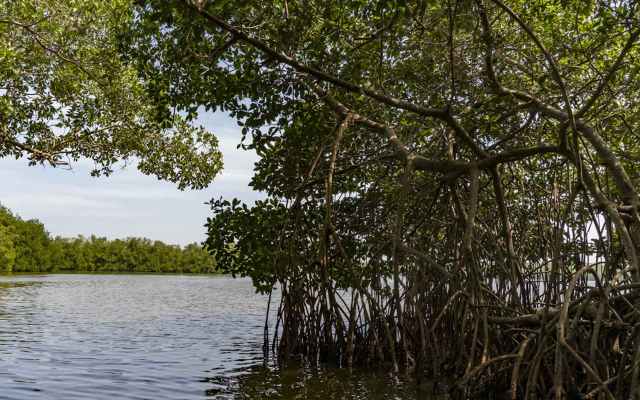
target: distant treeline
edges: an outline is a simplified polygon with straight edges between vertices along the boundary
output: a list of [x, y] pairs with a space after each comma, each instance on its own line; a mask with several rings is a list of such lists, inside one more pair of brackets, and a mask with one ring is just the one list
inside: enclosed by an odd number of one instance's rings
[[133, 238], [110, 240], [93, 236], [72, 238], [51, 237], [42, 223], [37, 220], [24, 220], [13, 214], [7, 209], [0, 206], [0, 272], [139, 272], [168, 273], [215, 273], [215, 259], [199, 245], [195, 243], [182, 247], [142, 238]]

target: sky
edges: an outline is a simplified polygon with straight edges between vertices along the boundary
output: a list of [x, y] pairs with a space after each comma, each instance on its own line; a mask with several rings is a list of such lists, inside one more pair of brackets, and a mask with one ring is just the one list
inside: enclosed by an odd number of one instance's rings
[[218, 137], [225, 164], [223, 171], [208, 188], [198, 191], [189, 190], [181, 191], [172, 183], [160, 181], [153, 176], [145, 176], [132, 165], [116, 170], [108, 177], [93, 178], [89, 174], [93, 164], [86, 159], [74, 164], [69, 169], [40, 166], [28, 166], [27, 160], [0, 159], [0, 203], [25, 219], [39, 219], [53, 236], [73, 237], [79, 235], [89, 236], [93, 234], [110, 238], [143, 237], [181, 245], [205, 240], [204, 224], [210, 213], [209, 206], [203, 204], [213, 198], [238, 198], [246, 202], [251, 202], [264, 196], [260, 193], [252, 191], [248, 185], [257, 156], [252, 152], [236, 149], [241, 137], [239, 128], [233, 119], [222, 113], [208, 113], [201, 116], [199, 122]]

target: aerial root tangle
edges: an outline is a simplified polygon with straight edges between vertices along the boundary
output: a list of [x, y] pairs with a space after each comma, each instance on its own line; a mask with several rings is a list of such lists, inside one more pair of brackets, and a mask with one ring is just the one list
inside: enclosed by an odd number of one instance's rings
[[[554, 391], [562, 396], [580, 393], [587, 398], [625, 398], [636, 395], [632, 381], [637, 374], [640, 318], [638, 284], [625, 284], [614, 287], [592, 287], [593, 282], [576, 274], [559, 301], [552, 306], [529, 310], [510, 305], [503, 301], [504, 294], [483, 285], [476, 295], [472, 290], [456, 289], [452, 292], [455, 280], [436, 283], [416, 273], [403, 287], [400, 317], [394, 311], [393, 293], [384, 280], [355, 288], [339, 289], [332, 285], [319, 284], [311, 275], [303, 275], [283, 286], [282, 333], [278, 351], [283, 361], [294, 354], [302, 354], [311, 364], [328, 362], [347, 367], [358, 365], [388, 365], [392, 371], [414, 375], [420, 381], [446, 382], [433, 390], [446, 391], [460, 398], [477, 395], [501, 395], [505, 398], [544, 398]], [[544, 291], [528, 290], [530, 297], [510, 304], [540, 304]], [[550, 278], [537, 288], [551, 284]]]

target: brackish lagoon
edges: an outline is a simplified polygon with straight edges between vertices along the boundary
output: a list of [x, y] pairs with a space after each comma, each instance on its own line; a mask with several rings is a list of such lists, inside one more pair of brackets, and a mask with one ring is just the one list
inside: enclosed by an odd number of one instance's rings
[[305, 367], [280, 369], [274, 361], [265, 360], [262, 352], [263, 330], [267, 297], [256, 294], [249, 280], [217, 276], [144, 275], [29, 275], [0, 277], [0, 400], [57, 399], [109, 400], [118, 399], [180, 400], [203, 399], [407, 399], [430, 398], [411, 384], [395, 386], [386, 374], [367, 371], [349, 371], [330, 368], [313, 369]]

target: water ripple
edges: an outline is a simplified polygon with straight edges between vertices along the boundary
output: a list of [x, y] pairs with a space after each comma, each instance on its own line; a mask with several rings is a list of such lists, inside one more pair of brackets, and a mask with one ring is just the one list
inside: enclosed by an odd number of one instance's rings
[[216, 378], [202, 378], [214, 372], [223, 380], [226, 373], [261, 363], [261, 328], [266, 300], [255, 293], [249, 281], [218, 277], [186, 276], [53, 275], [41, 276], [0, 277], [0, 400], [54, 399], [103, 400], [110, 399], [200, 399], [225, 393], [229, 386], [215, 382]]
[[[431, 394], [422, 393], [413, 385], [398, 385], [387, 375], [373, 371], [347, 371], [328, 368], [312, 369], [303, 365], [282, 370], [272, 360], [267, 363], [263, 360], [261, 346], [266, 298], [256, 295], [249, 280], [235, 280], [228, 277], [127, 275], [45, 275], [39, 276], [0, 277], [0, 400], [147, 400], [336, 399], [361, 400], [434, 399]], [[274, 309], [278, 303], [277, 294], [272, 302]]]

